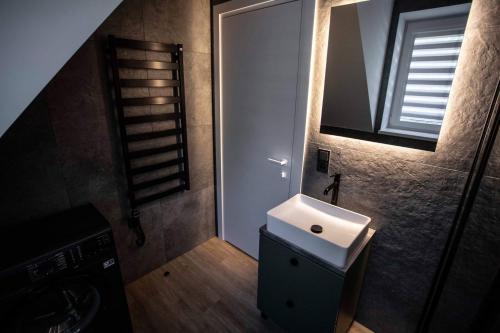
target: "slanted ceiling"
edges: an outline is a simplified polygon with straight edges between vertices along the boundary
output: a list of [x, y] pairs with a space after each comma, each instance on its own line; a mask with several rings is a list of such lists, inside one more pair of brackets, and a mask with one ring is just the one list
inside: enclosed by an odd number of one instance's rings
[[0, 137], [6, 131], [37, 95], [104, 20], [123, 0], [17, 0], [15, 1], [0, 1]]

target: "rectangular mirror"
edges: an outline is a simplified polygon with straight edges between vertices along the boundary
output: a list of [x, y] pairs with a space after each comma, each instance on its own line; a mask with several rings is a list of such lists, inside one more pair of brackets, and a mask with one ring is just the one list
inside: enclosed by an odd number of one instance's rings
[[370, 0], [332, 7], [331, 11], [328, 49], [320, 133], [337, 135], [434, 151], [439, 136], [455, 72], [470, 8], [470, 1], [452, 0], [419, 1], [407, 0]]

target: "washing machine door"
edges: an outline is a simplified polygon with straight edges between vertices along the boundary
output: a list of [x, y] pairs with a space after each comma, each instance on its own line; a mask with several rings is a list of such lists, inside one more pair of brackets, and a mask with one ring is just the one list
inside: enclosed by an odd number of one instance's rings
[[48, 285], [33, 290], [15, 310], [15, 321], [16, 332], [23, 333], [77, 333], [90, 332], [91, 325], [99, 310], [101, 303], [101, 298], [97, 289], [93, 286], [84, 280], [73, 279], [75, 280], [69, 280], [53, 282]]

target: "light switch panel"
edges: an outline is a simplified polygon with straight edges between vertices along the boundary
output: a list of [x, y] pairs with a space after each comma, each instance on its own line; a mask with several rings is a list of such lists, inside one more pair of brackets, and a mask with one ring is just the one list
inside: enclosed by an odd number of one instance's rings
[[322, 149], [318, 149], [317, 156], [317, 171], [320, 172], [324, 173], [328, 173], [329, 161], [330, 155], [330, 151], [328, 150]]

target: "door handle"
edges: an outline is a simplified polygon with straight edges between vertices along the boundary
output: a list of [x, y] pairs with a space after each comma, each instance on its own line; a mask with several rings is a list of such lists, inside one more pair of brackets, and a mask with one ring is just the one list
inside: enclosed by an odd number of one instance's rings
[[267, 160], [275, 164], [277, 164], [281, 166], [286, 166], [288, 164], [288, 160], [286, 159], [277, 160], [272, 158], [267, 158]]

